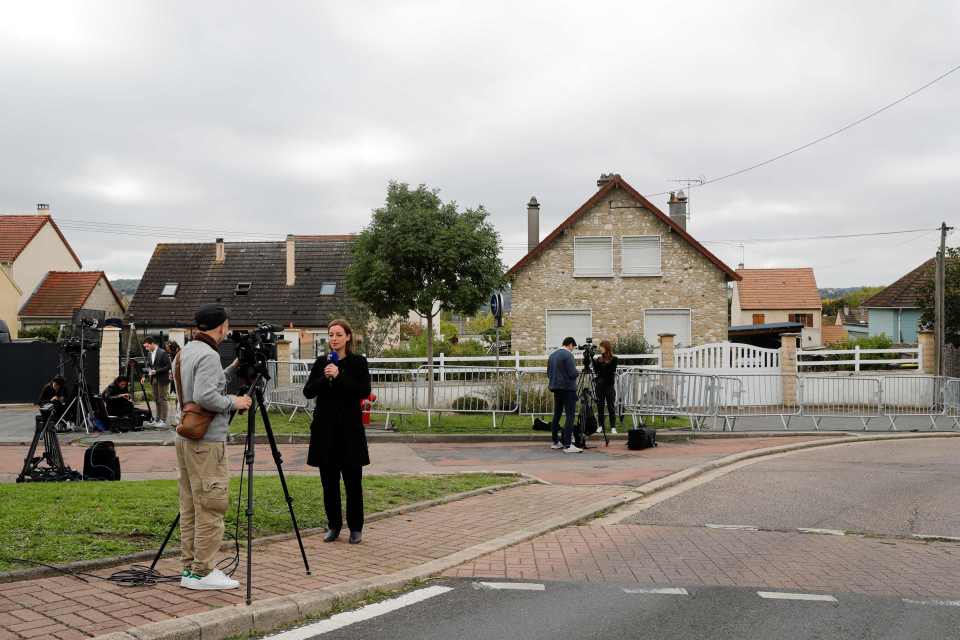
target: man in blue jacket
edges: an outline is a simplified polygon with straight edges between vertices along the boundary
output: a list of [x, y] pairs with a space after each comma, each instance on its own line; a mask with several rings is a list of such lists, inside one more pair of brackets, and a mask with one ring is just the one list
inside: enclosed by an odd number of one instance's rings
[[[572, 441], [576, 408], [576, 395], [578, 372], [572, 352], [577, 346], [574, 337], [566, 337], [562, 343], [562, 348], [555, 350], [548, 358], [548, 372], [549, 388], [554, 396], [554, 412], [551, 426], [552, 432], [552, 449], [563, 449], [565, 453], [579, 453], [583, 450], [575, 446]], [[558, 437], [560, 417], [562, 410], [565, 414], [565, 422], [561, 444]]]

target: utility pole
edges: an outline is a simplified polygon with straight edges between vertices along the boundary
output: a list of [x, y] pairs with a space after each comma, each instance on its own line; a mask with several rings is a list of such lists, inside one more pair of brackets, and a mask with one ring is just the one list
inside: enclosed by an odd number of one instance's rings
[[954, 227], [949, 227], [942, 221], [940, 228], [940, 245], [935, 264], [935, 341], [936, 345], [935, 352], [935, 367], [936, 375], [942, 376], [944, 372], [945, 326], [945, 264], [946, 236], [948, 231], [952, 231]]

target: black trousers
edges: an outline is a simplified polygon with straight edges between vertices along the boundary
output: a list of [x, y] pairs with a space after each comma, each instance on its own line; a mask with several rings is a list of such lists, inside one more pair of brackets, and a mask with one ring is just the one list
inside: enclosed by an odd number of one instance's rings
[[347, 513], [347, 523], [350, 531], [362, 531], [364, 520], [364, 514], [362, 484], [362, 466], [349, 467], [320, 467], [320, 473], [323, 490], [324, 505], [329, 529], [340, 530], [343, 524], [341, 503], [340, 482], [341, 475], [346, 491]]
[[604, 386], [598, 385], [596, 389], [598, 401], [598, 425], [603, 426], [605, 404], [608, 407], [609, 411], [610, 428], [615, 428], [617, 415], [616, 406], [616, 394], [614, 385]]
[[573, 434], [576, 410], [576, 402], [577, 400], [576, 391], [570, 390], [554, 390], [554, 411], [551, 425], [552, 439], [554, 443], [560, 442], [559, 425], [561, 413], [565, 413], [565, 423], [562, 434], [562, 443], [564, 447], [570, 446]]

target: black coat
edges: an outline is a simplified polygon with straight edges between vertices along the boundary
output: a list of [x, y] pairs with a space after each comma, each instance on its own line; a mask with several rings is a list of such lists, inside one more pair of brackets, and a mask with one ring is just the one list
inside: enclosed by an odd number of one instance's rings
[[161, 384], [169, 384], [172, 365], [170, 357], [165, 350], [158, 347], [156, 350], [156, 354], [154, 362], [151, 368], [150, 360], [151, 356], [148, 352], [146, 355], [145, 366], [154, 370], [156, 378]]
[[362, 417], [360, 401], [371, 394], [371, 383], [367, 360], [362, 356], [350, 353], [338, 363], [339, 375], [330, 382], [322, 373], [329, 361], [325, 358], [318, 358], [315, 362], [303, 391], [304, 396], [309, 399], [316, 398], [316, 406], [311, 426], [311, 436], [307, 461], [308, 466], [335, 468], [366, 465], [370, 463]]

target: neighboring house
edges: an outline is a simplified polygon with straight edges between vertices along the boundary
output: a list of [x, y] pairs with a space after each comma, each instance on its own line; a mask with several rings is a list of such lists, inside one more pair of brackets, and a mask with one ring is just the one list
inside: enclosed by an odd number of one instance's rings
[[658, 334], [673, 333], [679, 346], [719, 341], [727, 339], [727, 283], [740, 277], [686, 232], [686, 197], [681, 193], [671, 196], [670, 217], [663, 213], [617, 174], [604, 175], [597, 181], [598, 191], [545, 238], [539, 241], [539, 204], [534, 197], [528, 204], [528, 253], [506, 273], [512, 284], [512, 349], [537, 354], [560, 346], [563, 337], [572, 336], [581, 344], [586, 337], [615, 340], [619, 336], [642, 333], [649, 343], [657, 344]]
[[835, 324], [842, 327], [846, 330], [849, 339], [853, 340], [870, 336], [869, 335], [868, 314], [866, 309], [861, 307], [857, 308], [851, 308], [844, 306], [838, 313], [835, 319]]
[[849, 338], [848, 332], [844, 326], [830, 323], [832, 324], [824, 324], [822, 327], [822, 341], [823, 345], [829, 347], [833, 345], [846, 342]]
[[739, 268], [736, 273], [742, 278], [734, 284], [731, 306], [731, 325], [760, 325], [786, 323], [797, 323], [801, 324], [801, 348], [822, 347], [822, 305], [812, 268], [787, 268], [749, 269]]
[[17, 335], [19, 324], [17, 313], [47, 276], [49, 271], [79, 271], [82, 267], [81, 262], [50, 215], [48, 204], [37, 204], [37, 215], [0, 215], [0, 271], [4, 271], [0, 278], [0, 318], [5, 320], [13, 336]]
[[123, 316], [124, 306], [121, 297], [114, 289], [103, 271], [87, 272], [63, 272], [51, 271], [20, 310], [19, 314], [21, 330], [50, 325], [71, 324], [74, 309], [90, 309], [103, 310], [108, 318]]
[[135, 322], [138, 329], [159, 330], [183, 344], [185, 335], [194, 324], [194, 313], [204, 303], [221, 303], [228, 310], [231, 328], [250, 329], [263, 322], [283, 327], [286, 339], [292, 342], [291, 351], [295, 357], [313, 358], [326, 340], [327, 323], [348, 309], [354, 303], [345, 291], [345, 272], [351, 261], [354, 236], [289, 236], [286, 241], [264, 242], [225, 242], [221, 239], [211, 243], [169, 244], [157, 245], [127, 312], [127, 318]]
[[916, 344], [918, 327], [922, 313], [917, 295], [921, 283], [932, 281], [934, 274], [935, 259], [930, 259], [875, 295], [863, 302], [861, 307], [868, 311], [869, 336], [885, 335], [897, 343], [908, 344]]

